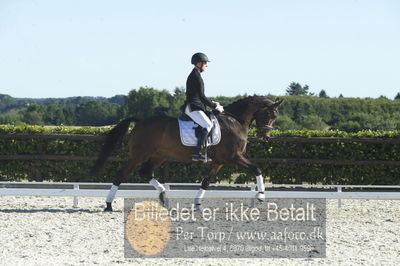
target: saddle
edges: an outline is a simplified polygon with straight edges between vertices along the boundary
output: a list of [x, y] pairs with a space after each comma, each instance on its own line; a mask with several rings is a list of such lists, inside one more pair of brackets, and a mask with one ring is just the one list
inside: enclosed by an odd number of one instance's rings
[[[178, 121], [180, 132], [181, 143], [185, 146], [189, 146], [193, 147], [197, 146], [197, 143], [199, 132], [202, 128], [196, 123], [187, 115], [183, 112], [179, 118], [178, 116]], [[221, 138], [221, 132], [219, 123], [217, 117], [212, 113], [207, 113], [213, 125], [211, 130], [207, 139], [207, 146], [211, 146], [216, 145], [220, 142]]]

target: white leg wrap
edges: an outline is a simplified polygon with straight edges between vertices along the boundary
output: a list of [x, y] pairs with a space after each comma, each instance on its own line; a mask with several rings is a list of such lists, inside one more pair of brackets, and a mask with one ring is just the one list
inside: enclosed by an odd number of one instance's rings
[[111, 203], [112, 203], [115, 197], [117, 191], [119, 187], [120, 186], [113, 185], [112, 186], [106, 199], [106, 202]]
[[153, 178], [148, 182], [151, 184], [161, 193], [161, 192], [165, 191], [165, 187], [161, 184], [154, 178]]
[[206, 190], [205, 190], [201, 188], [198, 192], [195, 198], [195, 204], [201, 204], [201, 202], [205, 194]]
[[259, 192], [264, 192], [265, 190], [265, 188], [262, 175], [258, 175], [260, 176], [256, 176], [257, 183], [257, 187]]

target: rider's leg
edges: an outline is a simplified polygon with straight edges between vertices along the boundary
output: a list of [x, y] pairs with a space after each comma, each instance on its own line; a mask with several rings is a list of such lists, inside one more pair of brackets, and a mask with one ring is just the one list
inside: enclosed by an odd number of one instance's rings
[[200, 110], [194, 111], [189, 111], [188, 107], [187, 109], [186, 107], [185, 113], [195, 122], [203, 128], [207, 129], [208, 132], [210, 132], [212, 128], [212, 122], [204, 112]]
[[212, 128], [212, 123], [210, 119], [208, 118], [204, 112], [200, 110], [198, 111], [189, 112], [187, 107], [186, 112], [186, 113], [192, 120], [198, 124], [203, 128], [200, 133], [198, 140], [197, 146], [194, 153], [192, 157], [193, 160], [199, 160], [203, 161], [206, 159], [204, 155], [201, 154], [202, 146], [206, 145], [207, 143], [207, 137]]
[[202, 161], [206, 160], [206, 159], [205, 155], [201, 153], [202, 149], [207, 146], [207, 141], [208, 133], [207, 129], [203, 128], [202, 129], [199, 134], [198, 138], [198, 142], [194, 152], [192, 156], [192, 159], [195, 161]]

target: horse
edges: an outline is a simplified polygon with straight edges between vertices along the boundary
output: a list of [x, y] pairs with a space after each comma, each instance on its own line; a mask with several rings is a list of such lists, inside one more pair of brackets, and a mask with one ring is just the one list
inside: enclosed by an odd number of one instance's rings
[[[135, 121], [135, 125], [128, 137], [129, 156], [125, 164], [118, 172], [114, 179], [106, 200], [106, 207], [103, 211], [112, 211], [112, 203], [119, 186], [123, 182], [125, 182], [129, 174], [140, 165], [139, 175], [148, 181], [158, 190], [160, 202], [164, 205], [166, 200], [165, 189], [153, 175], [153, 171], [167, 160], [171, 160], [187, 163], [192, 163], [191, 157], [195, 147], [182, 146], [177, 118], [165, 116], [155, 116], [144, 119], [138, 119], [134, 117], [126, 118], [113, 127], [108, 134], [96, 161], [91, 170], [91, 175], [97, 175], [116, 145], [125, 135], [131, 123]], [[257, 131], [256, 137], [267, 142], [270, 137], [273, 126], [278, 114], [278, 109], [284, 100], [274, 100], [261, 96], [250, 96], [238, 100], [224, 108], [224, 112], [218, 114], [217, 118], [221, 128], [221, 141], [216, 145], [211, 147], [213, 156], [210, 169], [203, 179], [199, 190], [194, 200], [197, 210], [201, 208], [201, 201], [212, 179], [224, 165], [238, 165], [251, 171], [256, 177], [258, 191], [255, 197], [262, 202], [265, 198], [264, 192], [265, 188], [261, 170], [245, 157], [246, 148], [250, 126], [255, 119]]]

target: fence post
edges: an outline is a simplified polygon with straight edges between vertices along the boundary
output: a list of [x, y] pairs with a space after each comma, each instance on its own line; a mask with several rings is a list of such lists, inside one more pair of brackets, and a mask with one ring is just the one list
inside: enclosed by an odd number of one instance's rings
[[[306, 169], [307, 168], [300, 167], [295, 173], [294, 175], [295, 179], [293, 182], [296, 183], [301, 184], [303, 183], [303, 179], [304, 169]], [[296, 143], [296, 153], [301, 155], [303, 154], [304, 143], [300, 142], [298, 143]], [[304, 156], [300, 156], [302, 157]]]
[[[338, 208], [341, 208], [342, 206], [342, 201], [340, 197], [338, 200]], [[342, 186], [339, 185], [337, 188], [337, 193], [342, 193]]]
[[164, 185], [166, 190], [165, 189], [166, 194], [165, 203], [165, 208], [169, 209], [169, 201], [168, 196], [170, 195], [168, 195], [170, 191], [170, 185], [168, 184], [166, 184]]
[[[74, 196], [73, 201], [73, 208], [77, 208], [78, 206], [78, 196]], [[74, 191], [78, 191], [79, 189], [79, 184], [74, 184]]]
[[[254, 195], [251, 199], [250, 204], [251, 208], [254, 208], [255, 206], [255, 198]], [[255, 185], [251, 185], [251, 191], [255, 193], [256, 191], [256, 185], [254, 184]]]
[[[42, 164], [40, 160], [36, 160], [35, 164], [34, 172], [35, 176], [35, 180], [38, 181], [42, 182], [43, 181], [42, 170]], [[38, 139], [37, 141], [36, 150], [38, 156], [39, 154], [39, 156], [43, 154], [43, 144], [41, 139]]]

